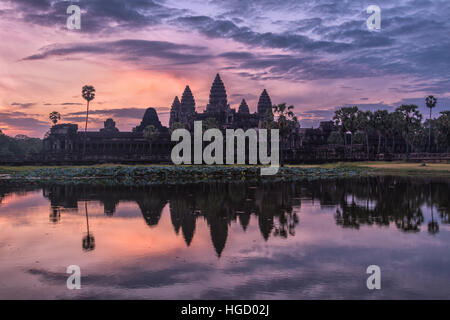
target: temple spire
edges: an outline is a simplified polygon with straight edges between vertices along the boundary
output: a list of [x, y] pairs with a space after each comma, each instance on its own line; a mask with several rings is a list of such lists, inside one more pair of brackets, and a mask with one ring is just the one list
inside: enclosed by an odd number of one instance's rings
[[238, 113], [243, 114], [249, 114], [249, 108], [247, 104], [245, 99], [243, 99], [239, 107], [238, 112]]
[[271, 99], [269, 95], [266, 90], [267, 89], [264, 89], [259, 99], [257, 107], [257, 111], [259, 115], [260, 118], [264, 118], [265, 119], [270, 114], [272, 114], [272, 104]]
[[219, 74], [217, 74], [215, 78], [211, 87], [209, 99], [209, 103], [207, 106], [207, 112], [215, 112], [228, 111], [229, 107], [227, 100], [227, 95], [225, 87], [223, 83]]
[[189, 86], [187, 85], [182, 95], [181, 103], [180, 104], [181, 113], [180, 119], [179, 119], [181, 123], [188, 124], [194, 115], [195, 113], [195, 100]]
[[181, 104], [179, 100], [178, 96], [176, 96], [172, 104], [170, 112], [169, 127], [170, 127], [176, 122], [180, 122]]

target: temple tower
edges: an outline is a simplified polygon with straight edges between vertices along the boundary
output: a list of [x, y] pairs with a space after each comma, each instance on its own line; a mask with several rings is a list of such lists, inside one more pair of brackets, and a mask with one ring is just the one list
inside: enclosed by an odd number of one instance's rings
[[158, 117], [158, 115], [155, 109], [153, 108], [148, 108], [145, 112], [145, 113], [141, 122], [139, 126], [133, 128], [133, 132], [143, 132], [146, 127], [150, 125], [152, 125], [158, 130], [162, 129], [162, 125]]
[[272, 110], [272, 103], [270, 97], [267, 92], [266, 89], [264, 89], [259, 99], [257, 107], [257, 111], [259, 115], [260, 119], [266, 119], [269, 115], [273, 115]]
[[243, 99], [239, 107], [238, 112], [238, 113], [243, 114], [249, 114], [250, 112], [249, 113], [249, 108], [247, 104], [245, 99]]
[[181, 104], [179, 100], [178, 96], [176, 96], [172, 104], [170, 112], [169, 127], [173, 127], [171, 126], [176, 122], [180, 122], [181, 110]]
[[227, 101], [227, 94], [223, 83], [218, 73], [215, 78], [211, 87], [210, 93], [209, 102], [206, 109], [207, 112], [228, 112], [230, 109], [229, 105]]
[[195, 101], [192, 93], [188, 85], [186, 87], [182, 95], [182, 97], [180, 105], [181, 112], [180, 113], [180, 117], [179, 119], [181, 123], [186, 124], [190, 124], [195, 114]]

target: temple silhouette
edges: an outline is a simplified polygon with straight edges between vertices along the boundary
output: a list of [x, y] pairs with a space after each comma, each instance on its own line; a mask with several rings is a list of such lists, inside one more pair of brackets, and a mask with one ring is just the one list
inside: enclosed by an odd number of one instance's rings
[[[131, 132], [119, 132], [114, 119], [106, 119], [104, 127], [97, 132], [88, 131], [86, 135], [86, 145], [84, 150], [84, 141], [85, 133], [78, 130], [78, 124], [58, 124], [53, 126], [44, 140], [44, 150], [42, 157], [44, 162], [67, 163], [83, 161], [94, 162], [171, 162], [170, 157], [171, 149], [175, 143], [170, 140], [170, 128], [176, 124], [192, 131], [194, 121], [213, 121], [215, 126], [221, 130], [230, 129], [239, 129], [260, 128], [267, 119], [273, 118], [272, 105], [272, 100], [265, 88], [261, 93], [257, 105], [256, 112], [250, 113], [248, 105], [245, 99], [242, 100], [237, 110], [230, 107], [225, 86], [219, 74], [217, 74], [210, 89], [209, 102], [203, 112], [197, 112], [195, 98], [188, 84], [181, 96], [181, 100], [176, 96], [173, 101], [170, 110], [169, 128], [162, 125], [154, 108], [147, 108], [140, 124], [133, 128]], [[306, 156], [311, 157], [311, 147], [325, 144], [331, 132], [335, 127], [332, 121], [322, 122], [318, 129], [300, 129], [299, 124], [284, 142], [283, 151], [287, 161], [300, 160]], [[150, 140], [144, 136], [144, 129], [149, 126], [153, 126], [158, 132], [157, 138]]]
[[[194, 121], [202, 120], [204, 127], [214, 127], [223, 131], [227, 129], [260, 129], [272, 121], [274, 117], [273, 110], [274, 104], [267, 90], [263, 89], [259, 97], [255, 112], [251, 113], [247, 103], [244, 98], [237, 109], [231, 107], [228, 101], [226, 88], [219, 74], [217, 74], [211, 86], [208, 104], [203, 112], [198, 112], [194, 95], [188, 84], [180, 98], [174, 97], [170, 109], [169, 127], [162, 126], [155, 108], [147, 108], [141, 122], [129, 132], [119, 132], [114, 119], [105, 119], [103, 128], [96, 132], [79, 132], [78, 125], [69, 123], [53, 125], [43, 141], [43, 153], [34, 156], [28, 162], [37, 163], [69, 164], [84, 163], [171, 163], [170, 153], [176, 142], [171, 142], [171, 131], [178, 128], [184, 128], [193, 132]], [[369, 130], [362, 139], [360, 131], [359, 140], [364, 140], [356, 142], [357, 132], [353, 134], [331, 120], [320, 122], [319, 128], [301, 128], [298, 121], [284, 133], [279, 146], [280, 158], [286, 163], [311, 163], [341, 161], [368, 160], [433, 160], [448, 159], [448, 154], [431, 153], [410, 155], [408, 141], [400, 131], [395, 131], [390, 138], [388, 149], [387, 137], [382, 138], [376, 130]], [[144, 132], [150, 125], [154, 131], [151, 137]], [[385, 152], [380, 152], [380, 147], [384, 142]], [[338, 140], [336, 134], [340, 135]]]
[[[161, 124], [155, 108], [148, 108], [145, 112], [141, 123], [130, 132], [120, 132], [113, 119], [107, 119], [104, 123], [104, 127], [97, 132], [87, 132], [85, 155], [82, 154], [84, 146], [84, 132], [79, 132], [77, 124], [63, 124], [55, 125], [51, 128], [50, 133], [44, 140], [44, 160], [63, 161], [75, 161], [79, 160], [96, 161], [138, 161], [169, 162], [171, 148], [173, 144], [170, 139], [169, 129]], [[196, 103], [190, 87], [186, 86], [180, 101], [178, 96], [174, 98], [170, 112], [169, 128], [176, 123], [178, 123], [188, 130], [193, 130], [193, 121], [214, 119], [215, 123], [220, 129], [235, 128], [257, 128], [272, 112], [272, 103], [269, 95], [265, 89], [261, 92], [256, 112], [251, 114], [244, 98], [237, 112], [228, 104], [226, 89], [218, 73], [211, 87], [209, 101], [204, 112], [200, 113], [196, 112]], [[158, 131], [158, 138], [151, 142], [143, 136], [144, 129], [148, 126], [152, 126]]]

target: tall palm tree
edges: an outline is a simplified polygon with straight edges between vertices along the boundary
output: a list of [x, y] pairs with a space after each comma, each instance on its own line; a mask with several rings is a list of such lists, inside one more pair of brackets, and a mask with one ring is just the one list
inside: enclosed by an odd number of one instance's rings
[[381, 151], [381, 137], [386, 135], [388, 128], [389, 112], [386, 110], [376, 110], [373, 114], [373, 124], [378, 136], [378, 141], [377, 153], [378, 155]]
[[351, 157], [353, 157], [353, 136], [357, 130], [358, 124], [357, 118], [358, 106], [352, 107], [343, 107], [335, 111], [335, 114], [333, 118], [335, 121], [336, 126], [341, 125], [343, 129], [344, 133], [344, 141], [346, 145], [346, 133], [349, 132], [351, 133]]
[[391, 154], [396, 152], [396, 140], [397, 136], [401, 134], [401, 123], [400, 114], [397, 112], [390, 112], [387, 121], [388, 122], [387, 131], [386, 133], [391, 137], [392, 141], [390, 150]]
[[437, 100], [434, 96], [430, 95], [431, 96], [426, 97], [425, 102], [426, 100], [426, 105], [430, 110], [430, 115], [429, 120], [430, 118], [429, 125], [429, 150], [431, 153], [431, 126], [432, 108], [434, 108], [436, 106]]
[[274, 116], [277, 116], [277, 121], [274, 123], [279, 132], [281, 140], [280, 149], [280, 162], [281, 166], [284, 166], [284, 150], [287, 140], [292, 133], [298, 126], [298, 120], [293, 111], [294, 107], [293, 105], [287, 106], [285, 102], [281, 104], [272, 106]]
[[414, 105], [402, 105], [396, 108], [394, 112], [398, 120], [398, 125], [402, 132], [404, 139], [406, 143], [406, 153], [409, 154], [409, 152], [412, 147], [411, 138], [413, 133], [418, 130], [421, 126], [422, 116], [418, 110], [418, 106]]
[[357, 112], [357, 130], [364, 132], [366, 143], [366, 156], [368, 161], [369, 159], [370, 154], [369, 143], [369, 132], [373, 129], [372, 122], [373, 115], [371, 111], [366, 111], [366, 112], [359, 110]]
[[89, 85], [85, 85], [82, 89], [82, 94], [83, 98], [87, 101], [87, 108], [86, 115], [85, 130], [83, 146], [83, 156], [85, 153], [86, 146], [87, 130], [88, 121], [89, 109], [89, 104], [95, 97], [95, 89], [94, 87]]
[[146, 138], [147, 139], [149, 143], [149, 148], [151, 154], [152, 152], [152, 147], [151, 149], [152, 142], [156, 140], [159, 135], [159, 132], [154, 125], [149, 125], [144, 128], [143, 133], [144, 138]]
[[61, 116], [59, 112], [55, 111], [54, 111], [49, 114], [49, 118], [54, 125], [56, 125], [56, 124], [61, 118]]
[[441, 112], [440, 113], [440, 117], [436, 119], [435, 132], [435, 141], [438, 146], [443, 150], [446, 150], [446, 152], [449, 152], [450, 148], [450, 111], [443, 111]]

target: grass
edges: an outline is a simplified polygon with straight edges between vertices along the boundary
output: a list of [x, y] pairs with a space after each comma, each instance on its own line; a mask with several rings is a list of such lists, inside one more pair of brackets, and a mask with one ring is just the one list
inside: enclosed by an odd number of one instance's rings
[[109, 163], [111, 164], [84, 165], [77, 165], [55, 166], [0, 166], [0, 174], [6, 174], [31, 171], [38, 169], [66, 169], [64, 168], [70, 169], [93, 168], [106, 168], [114, 166], [114, 167], [118, 166], [123, 167], [132, 167], [130, 166], [137, 167], [135, 166], [144, 167], [157, 167], [172, 166], [170, 165], [155, 164], [141, 165], [128, 165]]
[[79, 166], [15, 167], [0, 167], [0, 182], [10, 183], [39, 182], [72, 184], [81, 183], [92, 183], [108, 185], [131, 185], [135, 186], [153, 184], [178, 184], [212, 182], [235, 181], [253, 181], [257, 182], [290, 181], [308, 179], [323, 179], [355, 176], [369, 174], [371, 170], [367, 170], [363, 173], [358, 169], [347, 167], [325, 168], [314, 168], [288, 167], [280, 168], [278, 174], [266, 176], [261, 175], [260, 166], [211, 166], [191, 165], [185, 166], [163, 165], [110, 165]]
[[450, 163], [420, 163], [398, 162], [385, 162], [380, 161], [376, 162], [348, 162], [332, 163], [316, 165], [299, 165], [294, 167], [313, 168], [354, 168], [365, 169], [363, 168], [371, 169], [378, 174], [414, 175], [421, 174], [421, 175], [450, 176]]
[[[441, 176], [450, 177], [450, 163], [418, 163], [396, 162], [385, 162], [379, 161], [377, 162], [346, 162], [332, 163], [313, 165], [287, 165], [286, 168], [323, 169], [333, 169], [356, 170], [360, 172], [366, 169], [370, 170], [373, 174], [384, 175], [388, 174], [393, 175], [412, 175]], [[24, 173], [40, 169], [54, 169], [58, 170], [65, 169], [81, 169], [92, 168], [105, 169], [113, 167], [132, 168], [130, 167], [153, 168], [175, 167], [172, 165], [161, 165], [157, 164], [139, 165], [102, 164], [97, 165], [71, 166], [0, 166], [0, 174], [17, 174]], [[181, 168], [199, 168], [202, 166], [194, 165], [186, 165]], [[230, 165], [229, 168], [243, 167], [250, 168], [255, 166]]]

